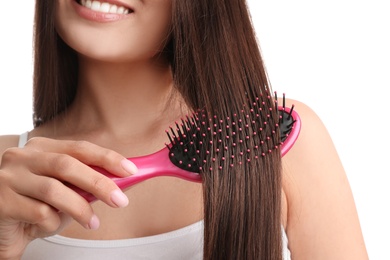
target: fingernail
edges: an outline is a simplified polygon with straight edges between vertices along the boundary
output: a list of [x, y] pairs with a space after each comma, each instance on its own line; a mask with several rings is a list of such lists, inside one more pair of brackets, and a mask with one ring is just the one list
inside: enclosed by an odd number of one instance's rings
[[94, 230], [98, 229], [100, 225], [100, 222], [97, 216], [95, 215], [94, 214], [91, 218], [89, 223], [88, 224], [88, 228]]
[[129, 202], [128, 198], [121, 190], [117, 189], [118, 190], [114, 190], [111, 194], [111, 201], [117, 206], [121, 208], [125, 207], [127, 206]]
[[121, 164], [124, 170], [131, 174], [133, 174], [137, 173], [138, 169], [134, 163], [129, 160], [125, 158], [121, 162]]

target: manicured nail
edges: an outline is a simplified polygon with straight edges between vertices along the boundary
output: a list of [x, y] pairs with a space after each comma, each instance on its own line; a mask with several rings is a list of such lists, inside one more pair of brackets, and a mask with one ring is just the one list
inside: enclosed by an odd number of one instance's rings
[[121, 164], [124, 170], [131, 174], [134, 174], [138, 172], [138, 169], [134, 163], [127, 159], [123, 159], [121, 162]]
[[111, 193], [111, 201], [117, 206], [121, 208], [126, 207], [128, 205], [129, 201], [127, 196], [119, 189], [115, 190]]
[[97, 216], [95, 215], [94, 214], [91, 218], [89, 223], [88, 224], [88, 228], [94, 230], [98, 229], [100, 225], [100, 222]]

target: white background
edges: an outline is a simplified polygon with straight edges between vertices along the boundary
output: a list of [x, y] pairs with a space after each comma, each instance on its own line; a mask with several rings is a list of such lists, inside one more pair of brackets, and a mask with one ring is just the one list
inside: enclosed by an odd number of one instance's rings
[[[368, 251], [372, 260], [390, 259], [387, 252], [390, 244], [390, 209], [389, 205], [390, 193], [389, 189], [390, 171], [386, 162], [390, 161], [388, 149], [390, 145], [388, 125], [390, 114], [387, 110], [387, 103], [390, 85], [390, 9], [386, 4], [387, 0], [329, 0], [325, 1], [305, 0], [263, 0], [248, 0], [273, 89], [290, 97], [304, 102], [313, 108], [328, 127], [348, 175], [355, 198]], [[18, 134], [32, 128], [32, 99], [31, 95], [32, 77], [32, 25], [34, 1], [29, 0], [15, 6], [14, 1], [3, 1], [0, 19], [0, 134]]]

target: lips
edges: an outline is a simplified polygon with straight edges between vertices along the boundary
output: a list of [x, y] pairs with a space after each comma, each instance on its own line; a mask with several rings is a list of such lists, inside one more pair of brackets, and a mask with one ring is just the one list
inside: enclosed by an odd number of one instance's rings
[[78, 3], [84, 7], [93, 11], [101, 13], [103, 13], [124, 15], [134, 12], [131, 8], [124, 6], [119, 3], [113, 3], [104, 1], [78, 0], [77, 1]]

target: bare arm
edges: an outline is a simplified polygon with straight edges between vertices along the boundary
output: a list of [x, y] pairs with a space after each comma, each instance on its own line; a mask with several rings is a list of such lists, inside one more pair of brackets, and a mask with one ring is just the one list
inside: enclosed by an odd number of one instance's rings
[[283, 159], [283, 187], [287, 197], [288, 209], [287, 232], [292, 258], [301, 260], [306, 259], [314, 260], [321, 259], [327, 260], [346, 259], [368, 259], [366, 250], [354, 201], [347, 177], [331, 138], [322, 122], [314, 112], [307, 106], [297, 101], [288, 101], [295, 104], [296, 108], [302, 119], [302, 128], [301, 133], [295, 145]]

